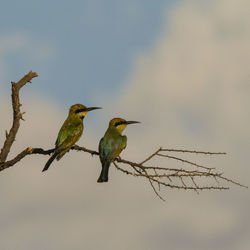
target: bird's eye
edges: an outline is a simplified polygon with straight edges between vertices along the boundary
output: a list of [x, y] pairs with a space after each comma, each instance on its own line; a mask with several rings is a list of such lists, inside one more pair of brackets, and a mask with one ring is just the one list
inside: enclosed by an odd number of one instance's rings
[[115, 127], [116, 127], [125, 123], [124, 121], [120, 121], [115, 123]]
[[80, 113], [84, 111], [84, 109], [78, 109], [75, 111], [75, 115], [76, 114]]

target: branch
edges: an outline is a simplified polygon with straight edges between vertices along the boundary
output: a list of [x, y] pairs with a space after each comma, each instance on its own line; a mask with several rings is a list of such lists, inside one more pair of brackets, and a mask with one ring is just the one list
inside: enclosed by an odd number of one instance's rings
[[33, 78], [38, 76], [36, 72], [31, 71], [27, 74], [20, 80], [16, 83], [15, 82], [11, 82], [12, 86], [12, 97], [13, 117], [13, 123], [9, 133], [6, 130], [6, 139], [4, 143], [2, 150], [1, 148], [0, 158], [0, 162], [5, 162], [10, 151], [12, 145], [14, 141], [20, 125], [20, 119], [24, 120], [23, 119], [22, 114], [23, 116], [24, 112], [21, 112], [20, 109], [21, 105], [19, 99], [19, 91], [26, 83], [30, 82]]
[[20, 161], [25, 157], [28, 155], [35, 154], [50, 155], [53, 151], [54, 153], [54, 149], [44, 150], [41, 148], [37, 148], [27, 147], [26, 149], [21, 152], [15, 157], [11, 160], [4, 162], [0, 163], [0, 171], [3, 171], [5, 169], [15, 165], [16, 163]]
[[183, 149], [185, 150], [173, 149], [161, 149], [161, 151], [175, 152], [188, 153], [204, 154], [207, 155], [222, 155], [225, 154], [223, 155], [227, 154], [224, 152], [215, 152], [201, 151], [191, 150], [187, 150]]
[[[188, 154], [186, 153], [209, 155], [207, 156], [218, 155], [224, 155], [227, 153], [221, 152], [214, 152], [178, 149], [168, 149], [160, 148], [140, 162], [133, 162], [119, 157], [114, 160], [113, 163], [116, 169], [128, 175], [142, 178], [148, 181], [155, 194], [162, 200], [164, 201], [164, 199], [160, 193], [162, 187], [181, 190], [192, 190], [198, 193], [199, 191], [206, 190], [228, 190], [230, 187], [224, 184], [231, 184], [246, 188], [248, 187], [238, 182], [226, 177], [221, 173], [216, 172], [214, 168], [208, 167], [183, 158], [167, 154], [167, 152]], [[23, 113], [20, 110], [19, 91], [26, 83], [31, 81], [31, 79], [38, 76], [37, 73], [31, 71], [17, 83], [12, 82], [12, 95], [13, 117], [13, 123], [9, 133], [6, 130], [6, 139], [0, 154], [0, 171], [1, 171], [15, 165], [25, 157], [34, 154], [49, 155], [54, 152], [54, 149], [45, 150], [41, 148], [36, 148], [28, 147], [11, 160], [7, 161], [6, 160], [19, 128]], [[160, 158], [169, 159], [180, 162], [186, 167], [184, 168], [178, 168], [154, 165], [149, 162], [155, 158]], [[100, 154], [96, 151], [75, 145], [70, 150], [82, 151], [90, 154], [93, 156], [97, 156]], [[203, 182], [207, 180], [207, 184]]]
[[[226, 177], [221, 173], [214, 172], [215, 168], [211, 168], [183, 159], [176, 157], [166, 155], [160, 153], [170, 150], [160, 148], [157, 150], [143, 161], [139, 163], [129, 161], [120, 157], [116, 158], [114, 162], [114, 166], [120, 171], [126, 174], [136, 177], [142, 177], [150, 182], [151, 187], [152, 186], [153, 190], [160, 199], [164, 200], [163, 198], [155, 188], [154, 184], [158, 184], [159, 190], [161, 186], [182, 190], [192, 190], [197, 192], [204, 190], [227, 190], [230, 188], [227, 186], [221, 185], [219, 181], [226, 183], [230, 183], [241, 187], [248, 188], [248, 187]], [[171, 168], [168, 167], [150, 166], [144, 164], [157, 156], [160, 157], [165, 157], [180, 161], [184, 163], [188, 164], [189, 168], [191, 167], [193, 169]], [[193, 153], [199, 154], [214, 155], [224, 155], [227, 153], [213, 152], [193, 151], [189, 150], [185, 150], [171, 149], [172, 152]], [[97, 151], [92, 150], [82, 147], [75, 145], [72, 149], [89, 153], [92, 155], [100, 155]], [[203, 178], [208, 178], [210, 181], [215, 180], [215, 184], [206, 185], [202, 184], [198, 185], [196, 181], [197, 178]], [[132, 168], [132, 170], [125, 169], [117, 165], [117, 163], [121, 163], [128, 167]], [[172, 184], [172, 178], [179, 179], [181, 184]], [[190, 178], [192, 183], [188, 185], [184, 183], [183, 178], [187, 179]], [[161, 170], [161, 173], [156, 172]], [[200, 168], [203, 170], [198, 170]]]
[[[162, 156], [158, 152], [165, 151], [160, 148], [154, 153], [149, 157], [145, 159], [142, 163], [133, 162], [119, 157], [115, 159], [113, 163], [117, 170], [129, 175], [136, 177], [142, 177], [147, 180], [148, 180], [155, 193], [160, 199], [164, 200], [163, 198], [156, 189], [154, 184], [158, 185], [159, 191], [161, 186], [167, 187], [172, 189], [185, 190], [192, 190], [197, 192], [204, 190], [227, 190], [230, 188], [227, 186], [221, 185], [219, 181], [224, 181], [224, 183], [230, 183], [241, 187], [248, 188], [248, 187], [226, 177], [221, 173], [213, 172], [213, 168], [204, 167], [201, 171], [197, 169], [201, 166], [197, 164], [195, 166], [193, 163], [188, 161], [183, 161], [189, 164], [190, 167], [195, 167], [195, 169], [171, 168], [167, 167], [151, 166], [145, 165], [145, 162], [147, 162], [156, 156]], [[45, 150], [41, 148], [36, 148], [28, 147], [11, 160], [0, 164], [0, 171], [15, 165], [18, 162], [28, 155], [34, 154], [49, 155], [54, 152], [54, 149]], [[100, 154], [96, 151], [75, 145], [70, 150], [82, 151], [90, 154], [93, 156], [97, 156]], [[210, 181], [215, 180], [217, 184], [203, 185], [205, 184], [198, 185], [195, 178], [209, 178]], [[187, 179], [190, 178], [193, 185], [185, 183], [183, 178]], [[172, 178], [179, 179], [180, 183], [173, 183]], [[126, 166], [123, 168], [118, 165], [120, 163]], [[133, 168], [128, 170], [126, 167]], [[156, 172], [160, 170], [160, 173]]]

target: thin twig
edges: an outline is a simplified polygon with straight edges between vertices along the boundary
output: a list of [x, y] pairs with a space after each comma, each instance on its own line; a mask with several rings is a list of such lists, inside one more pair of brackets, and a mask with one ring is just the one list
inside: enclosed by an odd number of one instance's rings
[[209, 155], [226, 155], [226, 152], [213, 152], [203, 151], [189, 150], [171, 149], [161, 149], [161, 151], [175, 152], [188, 153], [204, 154]]
[[162, 149], [160, 147], [159, 149], [148, 157], [144, 160], [141, 162], [140, 163], [141, 165], [153, 158], [154, 156], [158, 154], [158, 151], [159, 153]]
[[164, 157], [177, 160], [183, 162], [183, 163], [187, 163], [194, 166], [205, 169], [210, 170], [214, 169], [216, 168], [211, 168], [196, 164], [196, 163], [180, 158], [173, 156], [163, 154], [157, 153], [156, 155], [163, 157]]

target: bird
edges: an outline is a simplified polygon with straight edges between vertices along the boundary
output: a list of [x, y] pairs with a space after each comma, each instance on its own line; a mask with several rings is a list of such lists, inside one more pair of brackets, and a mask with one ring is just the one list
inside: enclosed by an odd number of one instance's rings
[[123, 130], [130, 124], [139, 123], [141, 122], [136, 121], [126, 121], [125, 119], [119, 118], [114, 118], [109, 122], [109, 126], [105, 133], [104, 137], [100, 140], [99, 145], [99, 156], [102, 166], [101, 174], [100, 175], [97, 181], [97, 182], [101, 183], [104, 182], [108, 182], [108, 175], [109, 169], [111, 162], [115, 160], [115, 158], [119, 156], [122, 151], [126, 148], [127, 143], [127, 139], [126, 135], [122, 135]]
[[63, 157], [65, 153], [69, 151], [72, 146], [78, 141], [82, 134], [84, 128], [83, 124], [83, 120], [87, 113], [92, 110], [101, 109], [100, 107], [87, 107], [81, 104], [75, 104], [70, 107], [67, 119], [64, 122], [58, 134], [57, 139], [55, 143], [55, 149], [53, 155], [50, 157], [42, 171], [43, 172], [47, 170], [49, 170], [48, 169], [55, 158], [59, 160]]

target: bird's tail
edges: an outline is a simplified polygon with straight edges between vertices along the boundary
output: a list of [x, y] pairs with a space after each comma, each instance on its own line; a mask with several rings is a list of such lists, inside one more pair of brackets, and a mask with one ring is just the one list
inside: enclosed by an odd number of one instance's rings
[[48, 169], [53, 161], [57, 156], [60, 152], [56, 151], [58, 152], [54, 152], [53, 154], [49, 159], [45, 165], [45, 166], [42, 171], [43, 172], [47, 170], [48, 170]]
[[97, 181], [97, 182], [101, 183], [104, 182], [108, 182], [108, 176], [110, 164], [110, 162], [105, 162], [102, 166], [102, 170], [100, 175]]

